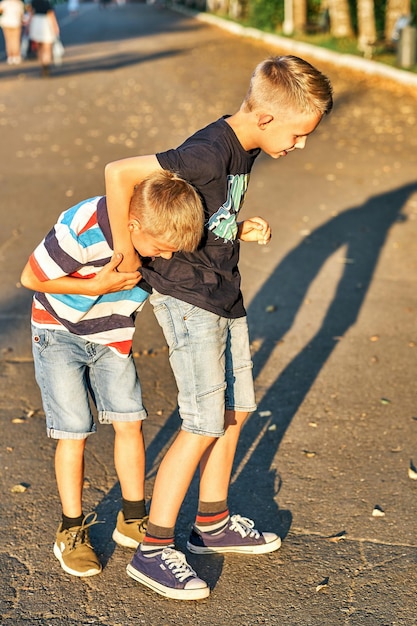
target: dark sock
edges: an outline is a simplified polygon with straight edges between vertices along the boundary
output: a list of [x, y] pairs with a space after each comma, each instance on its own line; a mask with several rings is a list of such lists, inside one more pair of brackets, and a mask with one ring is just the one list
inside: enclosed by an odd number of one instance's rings
[[174, 539], [175, 529], [158, 526], [149, 522], [147, 528], [146, 533], [141, 546], [143, 551], [160, 550], [166, 547], [174, 544]]
[[80, 517], [72, 518], [68, 517], [63, 514], [62, 515], [62, 525], [61, 529], [63, 530], [67, 530], [74, 527], [81, 526], [84, 519], [84, 514], [82, 513]]
[[204, 532], [209, 531], [218, 530], [224, 526], [225, 526], [229, 518], [229, 511], [227, 501], [213, 502], [207, 502], [199, 501], [195, 524], [197, 528], [198, 528]]
[[136, 520], [141, 519], [147, 515], [147, 513], [144, 499], [139, 501], [129, 501], [122, 498], [122, 508], [125, 521], [132, 520]]

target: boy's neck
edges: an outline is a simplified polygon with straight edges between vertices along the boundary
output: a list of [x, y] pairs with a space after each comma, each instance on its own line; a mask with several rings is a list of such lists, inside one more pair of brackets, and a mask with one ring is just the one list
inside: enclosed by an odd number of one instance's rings
[[256, 119], [253, 113], [246, 113], [239, 109], [236, 113], [225, 119], [234, 132], [237, 138], [245, 151], [249, 151], [258, 148], [256, 138], [255, 140], [256, 135], [253, 131], [257, 129]]

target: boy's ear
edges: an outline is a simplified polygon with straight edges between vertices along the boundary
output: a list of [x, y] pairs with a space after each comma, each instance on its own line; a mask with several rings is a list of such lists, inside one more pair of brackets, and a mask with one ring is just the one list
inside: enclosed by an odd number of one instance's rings
[[141, 225], [138, 219], [133, 217], [130, 217], [128, 223], [128, 228], [130, 232], [141, 230]]
[[274, 117], [274, 116], [268, 113], [261, 113], [258, 115], [257, 124], [259, 129], [261, 130], [265, 130], [269, 123], [273, 121]]

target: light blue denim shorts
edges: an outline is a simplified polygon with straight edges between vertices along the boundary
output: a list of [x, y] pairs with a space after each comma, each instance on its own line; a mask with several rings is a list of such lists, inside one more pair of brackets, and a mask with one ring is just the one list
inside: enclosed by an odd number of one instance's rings
[[164, 333], [169, 349], [169, 358], [178, 388], [178, 402], [183, 430], [196, 434], [217, 437], [224, 435], [225, 417], [225, 409], [243, 412], [250, 412], [256, 409], [247, 321], [246, 317], [235, 319], [228, 319], [169, 296], [162, 295], [154, 291], [150, 298], [157, 319]]
[[146, 418], [147, 413], [142, 403], [141, 387], [132, 355], [127, 358], [120, 357], [106, 346], [89, 342], [84, 339], [64, 330], [41, 329], [32, 326], [32, 345], [36, 379], [40, 389], [46, 418], [47, 435], [55, 439], [84, 439], [97, 430], [91, 409], [90, 396], [96, 406], [99, 423], [109, 424], [115, 421], [138, 421]]

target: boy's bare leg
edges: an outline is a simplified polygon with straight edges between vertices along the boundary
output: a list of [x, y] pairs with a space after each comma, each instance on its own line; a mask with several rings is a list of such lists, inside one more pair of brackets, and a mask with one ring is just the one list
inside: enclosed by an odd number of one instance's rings
[[[55, 457], [55, 468], [57, 484], [62, 506], [62, 511], [65, 518], [70, 518], [74, 523], [69, 527], [64, 525], [64, 517], [58, 529], [54, 546], [54, 554], [64, 570], [72, 575], [81, 577], [94, 575], [101, 572], [102, 567], [98, 558], [89, 542], [88, 534], [88, 526], [94, 523], [94, 519], [84, 526], [87, 518], [80, 519], [83, 514], [82, 505], [82, 498], [84, 471], [84, 453], [86, 438], [74, 440], [70, 439], [62, 439], [58, 441]], [[78, 533], [82, 527], [86, 532]]]
[[225, 414], [226, 428], [225, 435], [217, 440], [205, 453], [200, 464], [200, 489], [198, 509], [195, 522], [186, 547], [192, 552], [198, 554], [230, 552], [248, 554], [263, 554], [277, 550], [281, 544], [281, 538], [273, 532], [260, 532], [254, 528], [254, 521], [236, 514], [230, 517], [228, 505], [228, 492], [236, 449], [240, 433], [243, 425], [248, 416], [246, 412], [229, 412]]
[[124, 499], [134, 502], [139, 501], [144, 499], [145, 468], [145, 448], [141, 421], [133, 422], [113, 422], [115, 434], [114, 449], [114, 457], [115, 467], [120, 483], [122, 495]]
[[55, 456], [55, 471], [58, 489], [62, 507], [63, 514], [67, 517], [74, 518], [80, 517], [82, 513], [82, 498], [84, 471], [84, 454], [86, 439], [60, 439], [57, 444]]
[[157, 474], [153, 494], [150, 513], [150, 522], [161, 527], [171, 528], [175, 526], [180, 508], [199, 463], [208, 447], [216, 440], [211, 437], [194, 434], [181, 430], [163, 459]]
[[205, 502], [219, 502], [227, 500], [232, 469], [236, 450], [241, 430], [249, 414], [245, 412], [225, 411], [225, 434], [214, 441], [210, 447], [204, 452], [200, 465], [200, 481], [199, 500]]

